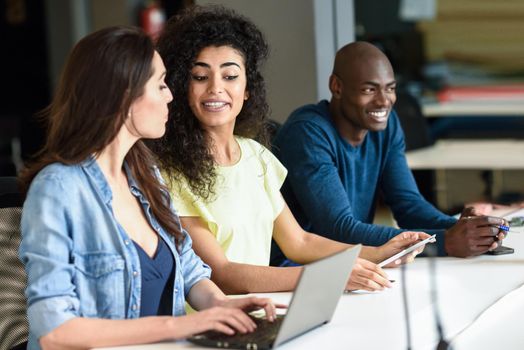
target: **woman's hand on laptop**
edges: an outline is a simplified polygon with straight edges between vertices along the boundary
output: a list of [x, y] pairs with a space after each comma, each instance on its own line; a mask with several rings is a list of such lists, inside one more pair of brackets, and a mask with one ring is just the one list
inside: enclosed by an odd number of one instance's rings
[[246, 333], [253, 332], [256, 328], [256, 324], [245, 312], [238, 308], [220, 306], [216, 306], [201, 311], [182, 316], [172, 318], [174, 333], [173, 335], [175, 339], [184, 338], [196, 334], [208, 331], [215, 331], [231, 335], [238, 333]]
[[278, 308], [287, 308], [287, 305], [283, 304], [276, 304], [269, 298], [261, 298], [253, 296], [247, 296], [249, 297], [235, 298], [227, 299], [221, 302], [221, 306], [240, 309], [247, 313], [258, 310], [264, 309], [268, 321], [273, 322], [276, 318], [277, 315], [276, 310]]
[[[423, 232], [413, 232], [407, 231], [399, 234], [391, 239], [386, 243], [378, 248], [379, 250], [380, 262], [387, 259], [422, 240], [426, 239], [431, 236]], [[424, 249], [424, 245], [412, 252], [403, 256], [403, 257], [392, 262], [383, 267], [396, 267], [400, 265], [412, 262], [418, 254], [420, 254]]]
[[367, 260], [358, 257], [351, 274], [346, 289], [350, 291], [357, 290], [376, 291], [391, 287], [391, 283], [388, 278], [386, 273], [379, 267], [375, 264]]
[[175, 339], [184, 338], [196, 334], [208, 331], [216, 331], [230, 335], [237, 333], [248, 333], [252, 332], [257, 328], [255, 322], [248, 316], [246, 312], [254, 311], [260, 309], [264, 309], [266, 313], [267, 318], [273, 321], [276, 317], [276, 308], [284, 308], [288, 306], [280, 304], [274, 304], [270, 298], [261, 298], [250, 296], [251, 297], [233, 298], [225, 298], [216, 302], [214, 306], [207, 309], [184, 316], [175, 317], [170, 319], [173, 324], [174, 333], [173, 335]]

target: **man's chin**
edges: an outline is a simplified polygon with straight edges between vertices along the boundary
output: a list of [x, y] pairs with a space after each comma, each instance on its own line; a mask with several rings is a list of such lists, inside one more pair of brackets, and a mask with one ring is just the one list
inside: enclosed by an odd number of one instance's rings
[[385, 122], [375, 123], [370, 124], [368, 130], [373, 131], [382, 131], [386, 129], [387, 127], [387, 119]]

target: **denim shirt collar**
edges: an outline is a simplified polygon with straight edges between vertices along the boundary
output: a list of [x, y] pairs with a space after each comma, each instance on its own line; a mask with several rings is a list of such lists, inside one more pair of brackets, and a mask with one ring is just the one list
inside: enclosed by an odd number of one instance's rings
[[93, 154], [85, 160], [79, 165], [84, 169], [96, 186], [103, 199], [104, 203], [109, 204], [112, 202], [112, 191], [108, 183]]
[[[94, 182], [96, 186], [99, 190], [105, 203], [109, 205], [112, 201], [112, 192], [108, 182], [99, 165], [98, 164], [94, 155], [91, 155], [79, 165], [86, 171]], [[132, 175], [129, 167], [126, 161], [123, 162], [124, 170], [126, 174], [130, 189], [133, 194], [142, 198], [142, 192], [136, 181]]]

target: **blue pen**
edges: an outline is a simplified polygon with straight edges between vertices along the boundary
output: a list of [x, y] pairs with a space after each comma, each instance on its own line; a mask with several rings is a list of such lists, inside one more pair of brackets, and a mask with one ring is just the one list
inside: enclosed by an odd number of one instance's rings
[[508, 233], [516, 233], [515, 231], [511, 231], [510, 228], [510, 226], [504, 225], [494, 225], [494, 227], [496, 227]]

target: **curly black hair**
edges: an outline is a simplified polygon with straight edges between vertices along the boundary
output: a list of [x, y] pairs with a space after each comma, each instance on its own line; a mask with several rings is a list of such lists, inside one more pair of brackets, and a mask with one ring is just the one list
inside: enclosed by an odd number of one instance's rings
[[268, 56], [268, 46], [261, 31], [248, 19], [225, 7], [214, 5], [189, 7], [170, 19], [157, 42], [157, 49], [163, 59], [167, 69], [166, 82], [172, 91], [174, 98], [170, 105], [170, 119], [164, 137], [156, 142], [153, 147], [163, 168], [167, 171], [168, 179], [173, 183], [185, 177], [193, 193], [206, 201], [213, 197], [216, 178], [216, 164], [211, 152], [212, 142], [206, 135], [204, 130], [190, 108], [188, 101], [188, 91], [192, 67], [201, 50], [208, 47], [229, 46], [241, 53], [245, 61], [248, 97], [235, 121], [234, 135], [255, 139], [263, 144], [267, 145], [268, 135], [268, 115], [269, 109], [266, 98], [265, 81], [260, 72], [262, 64]]

